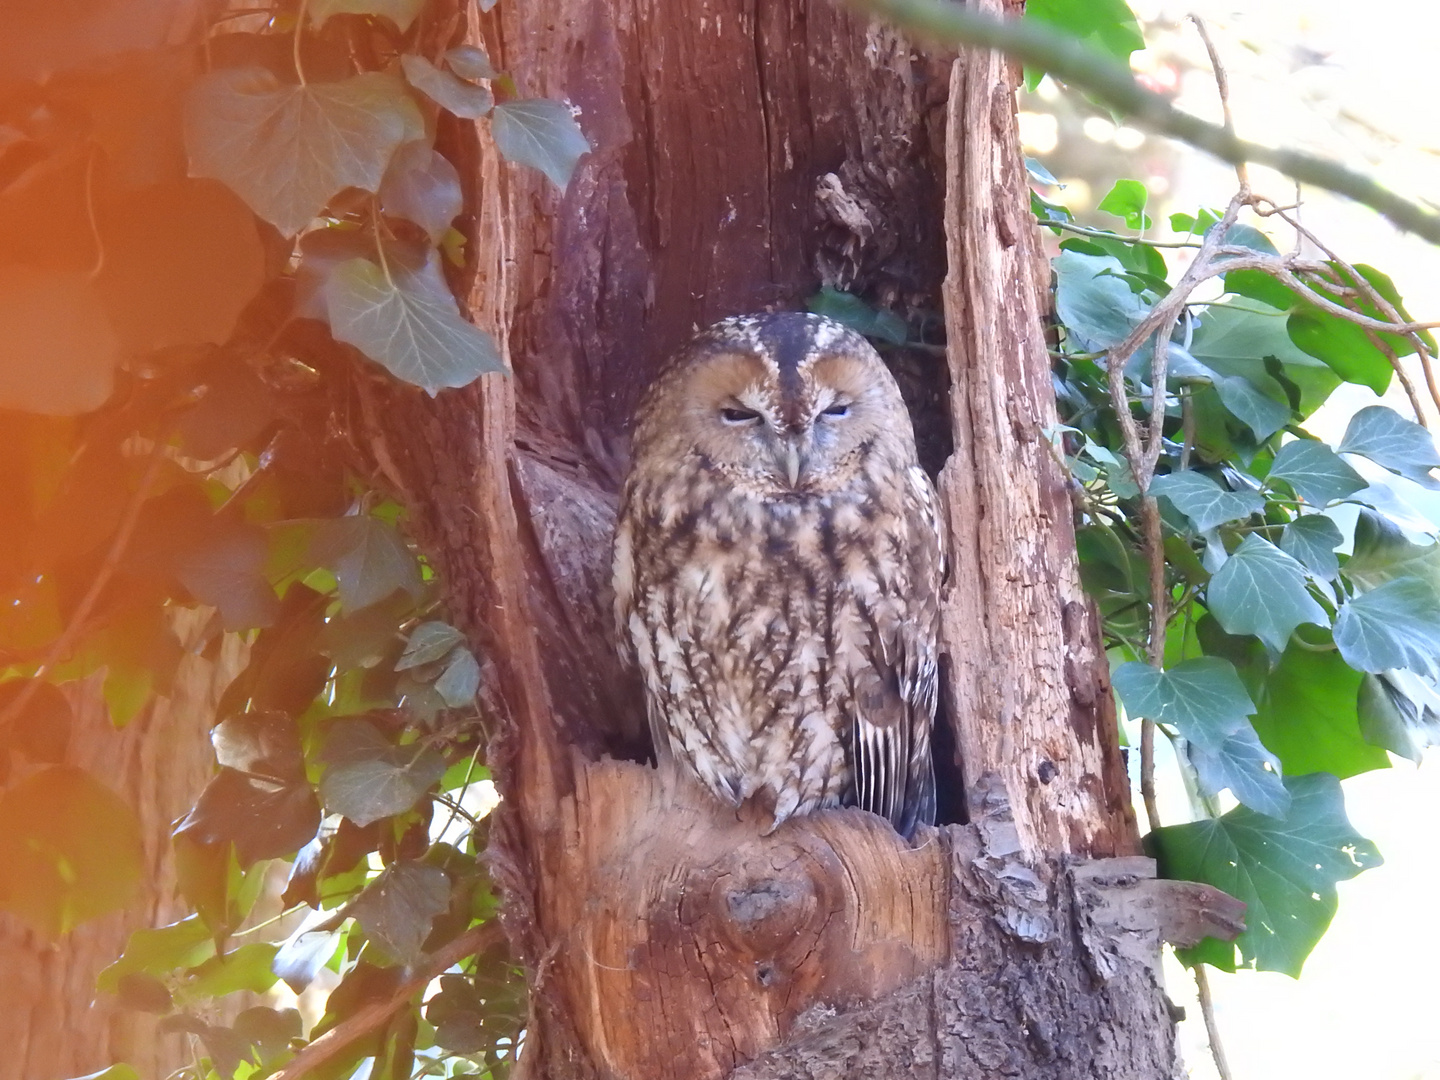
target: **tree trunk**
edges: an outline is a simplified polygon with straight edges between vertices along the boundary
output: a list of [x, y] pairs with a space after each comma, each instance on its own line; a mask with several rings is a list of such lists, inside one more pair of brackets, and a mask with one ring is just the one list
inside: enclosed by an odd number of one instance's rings
[[[186, 915], [190, 907], [178, 896], [170, 833], [173, 822], [186, 814], [213, 773], [214, 755], [208, 738], [221, 692], [244, 664], [240, 642], [228, 639], [216, 663], [189, 653], [181, 662], [170, 698], [157, 698], [120, 731], [112, 724], [97, 681], [79, 684], [71, 695], [75, 720], [66, 762], [89, 771], [109, 785], [136, 810], [143, 839], [145, 873], [140, 894], [125, 910], [85, 923], [57, 943], [45, 941], [8, 914], [0, 917], [0, 1080], [56, 1080], [100, 1070], [119, 1060], [133, 1065], [143, 1077], [163, 1077], [191, 1058], [183, 1035], [159, 1035], [155, 1016], [118, 1007], [114, 1000], [96, 995], [95, 976], [119, 957], [132, 930], [168, 924]], [[176, 628], [182, 644], [195, 637], [211, 614], [207, 609], [179, 615]]]
[[[886, 29], [825, 0], [677, 4], [662, 0], [534, 0], [497, 6], [471, 33], [528, 94], [570, 98], [593, 147], [562, 199], [538, 176], [500, 163], [483, 126], [446, 131], [472, 182], [470, 313], [502, 340], [515, 372], [436, 399], [381, 387], [376, 452], [401, 490], [488, 667], [487, 691], [497, 731], [491, 755], [505, 797], [492, 834], [491, 865], [506, 894], [505, 925], [531, 976], [532, 1015], [521, 1067], [531, 1077], [885, 1076], [1156, 1077], [1174, 1070], [1173, 1026], [1156, 974], [1161, 933], [1194, 939], [1213, 924], [1207, 890], [1155, 881], [1137, 840], [1096, 621], [1078, 586], [1069, 503], [1041, 432], [1055, 422], [1041, 318], [1044, 277], [1014, 131], [1013, 72], [993, 57], [929, 58]], [[938, 475], [952, 535], [943, 638], [947, 660], [938, 770], [943, 824], [907, 844], [882, 820], [852, 809], [809, 815], [762, 837], [750, 816], [723, 811], [687, 778], [648, 766], [639, 689], [615, 663], [609, 612], [609, 541], [630, 409], [658, 362], [696, 327], [737, 311], [799, 307], [824, 284], [900, 313], [931, 347], [898, 350], [891, 360], [915, 415], [924, 462]]]

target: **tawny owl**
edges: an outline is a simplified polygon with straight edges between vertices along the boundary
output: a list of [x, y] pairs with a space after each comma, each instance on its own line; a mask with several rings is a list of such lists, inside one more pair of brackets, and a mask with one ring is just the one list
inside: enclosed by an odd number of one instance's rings
[[624, 488], [614, 551], [615, 612], [623, 649], [640, 667], [656, 755], [674, 754], [727, 804], [756, 797], [778, 824], [791, 815], [844, 803], [887, 817], [903, 834], [934, 820], [935, 800], [930, 738], [935, 709], [941, 545], [933, 488], [917, 463], [912, 425], [893, 377], [863, 336], [816, 315], [784, 313], [726, 319], [699, 335], [667, 365], [637, 411], [631, 471]]

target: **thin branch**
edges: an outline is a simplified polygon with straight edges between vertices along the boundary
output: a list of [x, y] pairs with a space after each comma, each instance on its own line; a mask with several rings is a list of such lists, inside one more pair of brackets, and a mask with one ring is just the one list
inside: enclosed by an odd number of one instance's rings
[[1157, 241], [1136, 237], [1127, 237], [1105, 230], [1052, 219], [1039, 223], [1046, 228], [1056, 229], [1094, 238], [1118, 240], [1125, 243], [1163, 249], [1197, 249], [1202, 245], [1197, 241]]
[[1033, 20], [996, 19], [949, 0], [850, 0], [853, 6], [889, 18], [904, 29], [952, 47], [962, 45], [996, 49], [1079, 88], [1139, 124], [1187, 143], [1233, 165], [1247, 162], [1265, 165], [1304, 183], [1344, 195], [1380, 213], [1400, 229], [1416, 233], [1432, 243], [1440, 244], [1440, 215], [1399, 196], [1372, 179], [1335, 162], [1291, 149], [1268, 147], [1237, 138], [1232, 132], [1174, 108], [1166, 98], [1141, 87], [1128, 69], [1077, 40]]
[[314, 1040], [298, 1053], [272, 1080], [295, 1080], [337, 1056], [355, 1042], [381, 1027], [434, 979], [456, 964], [498, 942], [501, 935], [499, 924], [492, 920], [471, 928], [435, 953], [385, 1000], [367, 1005]]
[[1224, 1051], [1214, 1013], [1213, 1003], [1205, 964], [1197, 963], [1192, 969], [1197, 991], [1197, 995], [1212, 1055], [1220, 1080], [1232, 1080], [1232, 1075]]
[[88, 621], [99, 599], [115, 572], [136, 528], [142, 507], [157, 476], [164, 457], [162, 452], [163, 442], [157, 441], [149, 463], [139, 482], [103, 561], [89, 587], [61, 634], [52, 644], [43, 661], [23, 688], [0, 714], [0, 732], [22, 714], [38, 691], [45, 675], [69, 653], [77, 637]]
[[[1187, 17], [1194, 25], [1205, 47], [1210, 60], [1223, 115], [1223, 130], [1233, 138], [1236, 132], [1229, 97], [1228, 74], [1203, 20], [1198, 14], [1190, 13]], [[1238, 184], [1241, 191], [1248, 192], [1250, 188], [1248, 169], [1244, 161], [1234, 163]]]

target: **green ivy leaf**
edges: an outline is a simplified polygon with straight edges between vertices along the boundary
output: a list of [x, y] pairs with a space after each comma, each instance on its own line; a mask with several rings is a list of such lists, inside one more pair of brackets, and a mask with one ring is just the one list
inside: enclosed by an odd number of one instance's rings
[[1265, 374], [1248, 377], [1223, 375], [1201, 363], [1190, 353], [1177, 344], [1171, 344], [1168, 380], [1171, 384], [1182, 382], [1204, 382], [1214, 386], [1226, 409], [1252, 429], [1257, 439], [1263, 441], [1286, 424], [1292, 415], [1289, 400], [1284, 390], [1276, 380]]
[[421, 577], [415, 558], [395, 527], [366, 513], [315, 521], [310, 547], [310, 557], [335, 572], [342, 608], [346, 613], [358, 611], [387, 598], [400, 589], [415, 597], [421, 590]]
[[[1245, 303], [1218, 303], [1207, 306], [1191, 339], [1190, 352], [1198, 361], [1221, 376], [1242, 378], [1266, 397], [1273, 396], [1276, 383], [1267, 360], [1279, 365], [1279, 370], [1299, 391], [1298, 411], [1302, 417], [1309, 415], [1325, 401], [1340, 381], [1330, 368], [1295, 345], [1288, 334], [1286, 312], [1265, 304]], [[1227, 275], [1227, 282], [1237, 274]]]
[[310, 912], [302, 923], [280, 946], [272, 963], [272, 970], [297, 994], [310, 985], [335, 955], [344, 935], [334, 926], [342, 919], [333, 911], [315, 910]]
[[591, 149], [568, 106], [560, 102], [538, 99], [505, 102], [495, 107], [492, 118], [492, 134], [497, 148], [506, 159], [538, 169], [563, 191], [567, 186], [580, 157]]
[[1195, 746], [1217, 751], [1224, 744], [1226, 737], [1246, 724], [1255, 707], [1231, 663], [1221, 658], [1208, 656], [1189, 660], [1162, 671], [1140, 662], [1129, 662], [1114, 670], [1112, 682], [1129, 714], [1171, 724]]
[[331, 16], [339, 14], [352, 14], [388, 18], [402, 33], [407, 31], [424, 6], [425, 0], [308, 0], [306, 10], [313, 25], [318, 28], [324, 24]]
[[254, 943], [242, 946], [226, 954], [213, 957], [200, 965], [183, 980], [180, 986], [181, 999], [192, 1002], [242, 991], [260, 994], [267, 992], [278, 979], [271, 968], [278, 946], [271, 943]]
[[443, 621], [429, 621], [416, 626], [409, 637], [405, 648], [394, 669], [398, 671], [414, 668], [440, 660], [456, 646], [464, 642], [464, 635], [457, 629]]
[[1188, 753], [1198, 775], [1202, 789], [1211, 796], [1228, 787], [1239, 802], [1262, 814], [1277, 818], [1286, 816], [1291, 802], [1291, 797], [1282, 780], [1280, 760], [1264, 747], [1250, 724], [1246, 724], [1227, 735], [1219, 747], [1213, 750], [1193, 743]]
[[425, 137], [423, 119], [401, 80], [392, 75], [370, 72], [338, 82], [283, 85], [267, 68], [224, 68], [202, 77], [191, 90], [186, 104], [185, 133], [191, 175], [221, 179], [257, 213], [289, 237], [307, 226], [341, 190], [353, 186], [372, 193], [378, 189], [391, 155], [402, 143]]
[[1142, 182], [1132, 179], [1119, 179], [1097, 206], [1097, 210], [1122, 219], [1129, 228], [1139, 230], [1151, 228], [1152, 221], [1144, 212], [1149, 196], [1148, 190]]
[[450, 708], [460, 708], [473, 703], [479, 688], [481, 673], [476, 659], [467, 649], [456, 647], [445, 669], [434, 683], [434, 689]]
[[1151, 834], [1164, 876], [1206, 882], [1247, 903], [1247, 929], [1236, 941], [1244, 958], [1260, 970], [1277, 971], [1298, 977], [1304, 962], [1330, 923], [1337, 905], [1336, 883], [1382, 863], [1374, 844], [1357, 834], [1346, 818], [1340, 783], [1329, 774], [1319, 773], [1284, 780], [1292, 799], [1289, 813], [1278, 819], [1241, 806], [1219, 818], [1162, 828]]
[[410, 220], [424, 229], [432, 243], [439, 243], [463, 208], [463, 197], [459, 176], [453, 165], [442, 155], [421, 141], [404, 144], [394, 155], [380, 186], [379, 197], [383, 215]]
[[443, 388], [465, 386], [484, 373], [506, 373], [506, 369], [492, 337], [461, 318], [456, 303], [442, 276], [438, 256], [432, 251], [419, 271], [392, 265], [388, 271], [365, 258], [343, 262], [333, 271], [323, 290], [335, 339], [351, 344], [396, 376], [433, 394]]
[[1357, 710], [1361, 737], [1368, 743], [1410, 760], [1419, 765], [1423, 762], [1425, 743], [1416, 739], [1416, 730], [1402, 713], [1396, 698], [1387, 687], [1387, 680], [1395, 678], [1396, 672], [1388, 672], [1386, 681], [1376, 674], [1364, 674], [1357, 701]]
[[1378, 394], [1384, 394], [1393, 376], [1393, 369], [1387, 357], [1369, 340], [1364, 329], [1330, 313], [1307, 307], [1292, 313], [1288, 321], [1288, 330], [1293, 341], [1307, 352], [1323, 361], [1346, 381], [1369, 387]]
[[1269, 477], [1286, 480], [1302, 498], [1316, 507], [1322, 507], [1335, 500], [1344, 498], [1367, 486], [1367, 482], [1324, 443], [1308, 439], [1296, 439], [1282, 446], [1269, 471]]
[[224, 628], [230, 632], [271, 626], [280, 611], [279, 600], [264, 573], [269, 555], [268, 537], [265, 531], [256, 525], [218, 521], [198, 545], [181, 553], [174, 570], [177, 578], [196, 599], [219, 610]]
[[1440, 487], [1440, 482], [1431, 475], [1430, 470], [1440, 465], [1440, 454], [1430, 433], [1418, 424], [1402, 417], [1392, 409], [1382, 405], [1372, 405], [1358, 411], [1352, 418], [1339, 447], [1339, 452], [1360, 454], [1389, 470], [1431, 488]]
[[104, 993], [117, 993], [121, 977], [133, 974], [167, 975], [176, 969], [194, 967], [213, 956], [216, 950], [214, 934], [196, 914], [185, 919], [160, 928], [141, 928], [132, 932], [121, 957], [101, 971], [96, 980], [97, 989]]
[[413, 806], [445, 772], [444, 759], [432, 749], [417, 747], [398, 747], [390, 743], [368, 720], [344, 719], [333, 723], [328, 730], [321, 756], [327, 767], [320, 780], [320, 794], [328, 811], [341, 814], [360, 826], [403, 812]]
[[1150, 485], [1149, 493], [1166, 499], [1202, 533], [1226, 522], [1243, 519], [1264, 509], [1265, 500], [1259, 493], [1251, 491], [1227, 491], [1211, 478], [1194, 470], [1186, 470], [1154, 477]]
[[121, 1063], [93, 1073], [80, 1077], [73, 1078], [73, 1080], [140, 1080], [139, 1075], [134, 1068], [126, 1064]]
[[449, 907], [450, 880], [442, 869], [411, 861], [396, 861], [377, 877], [352, 904], [350, 912], [370, 939], [396, 961], [408, 964], [418, 959], [435, 917]]
[[131, 806], [89, 773], [73, 766], [59, 765], [38, 770], [6, 789], [0, 797], [0, 909], [9, 911], [45, 938], [54, 940], [85, 921], [125, 905], [139, 886], [143, 857], [139, 825]]
[[1263, 744], [1279, 757], [1285, 775], [1325, 772], [1342, 778], [1389, 766], [1389, 760], [1384, 751], [1365, 742], [1360, 732], [1356, 701], [1362, 675], [1348, 666], [1337, 651], [1313, 652], [1293, 643], [1266, 679], [1257, 696], [1259, 708], [1253, 722]]
[[478, 119], [488, 114], [494, 105], [494, 97], [489, 89], [466, 81], [449, 72], [441, 70], [419, 55], [407, 53], [401, 56], [402, 67], [409, 83], [443, 108], [457, 116], [468, 119]]
[[1440, 544], [1412, 544], [1395, 524], [1369, 508], [1362, 508], [1356, 522], [1351, 556], [1345, 565], [1346, 577], [1363, 589], [1372, 589], [1388, 581], [1404, 577], [1419, 577], [1440, 589]]
[[1297, 560], [1318, 576], [1326, 580], [1333, 580], [1340, 569], [1336, 550], [1345, 540], [1337, 525], [1329, 518], [1321, 514], [1307, 514], [1287, 524], [1281, 536], [1280, 549]]
[[501, 73], [494, 68], [484, 50], [472, 45], [460, 45], [446, 51], [444, 58], [446, 65], [462, 79], [473, 81], [498, 78]]
[[1119, 344], [1148, 313], [1150, 305], [1133, 291], [1120, 275], [1124, 269], [1119, 260], [1109, 256], [1093, 256], [1066, 249], [1051, 262], [1056, 276], [1056, 310], [1060, 320], [1086, 351], [1099, 352]]
[[[1128, 70], [1130, 54], [1145, 47], [1136, 19], [1124, 0], [1031, 0], [1025, 5], [1024, 18], [1045, 23], [1083, 42], [1118, 62]], [[1041, 70], [1027, 68], [1025, 74], [1027, 89], [1033, 91], [1045, 73]]]
[[1209, 609], [1227, 632], [1233, 634], [1255, 634], [1279, 653], [1285, 649], [1292, 632], [1304, 622], [1328, 627], [1329, 616], [1307, 591], [1304, 566], [1253, 532], [1248, 536], [1213, 577], [1207, 589], [1206, 602]]
[[1429, 582], [1416, 578], [1399, 578], [1349, 600], [1339, 609], [1334, 628], [1335, 642], [1347, 663], [1359, 671], [1374, 673], [1396, 668], [1427, 670], [1440, 658], [1440, 593]]
[[314, 836], [321, 822], [320, 806], [309, 783], [302, 778], [288, 780], [244, 773], [222, 766], [206, 786], [197, 801], [174, 831], [200, 844], [215, 847], [233, 843], [241, 866], [247, 868], [260, 860], [285, 857], [296, 851]]
[[878, 339], [897, 346], [904, 345], [908, 338], [908, 329], [904, 320], [892, 312], [872, 306], [857, 296], [824, 285], [806, 304], [810, 312], [831, 318], [867, 337]]

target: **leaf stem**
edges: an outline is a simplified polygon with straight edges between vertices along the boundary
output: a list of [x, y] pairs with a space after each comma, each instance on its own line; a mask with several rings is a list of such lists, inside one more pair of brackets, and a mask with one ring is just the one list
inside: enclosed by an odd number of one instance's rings
[[308, 0], [300, 0], [292, 45], [293, 62], [299, 84], [303, 88], [307, 83], [303, 68], [302, 59], [302, 43], [304, 30], [306, 22]]

